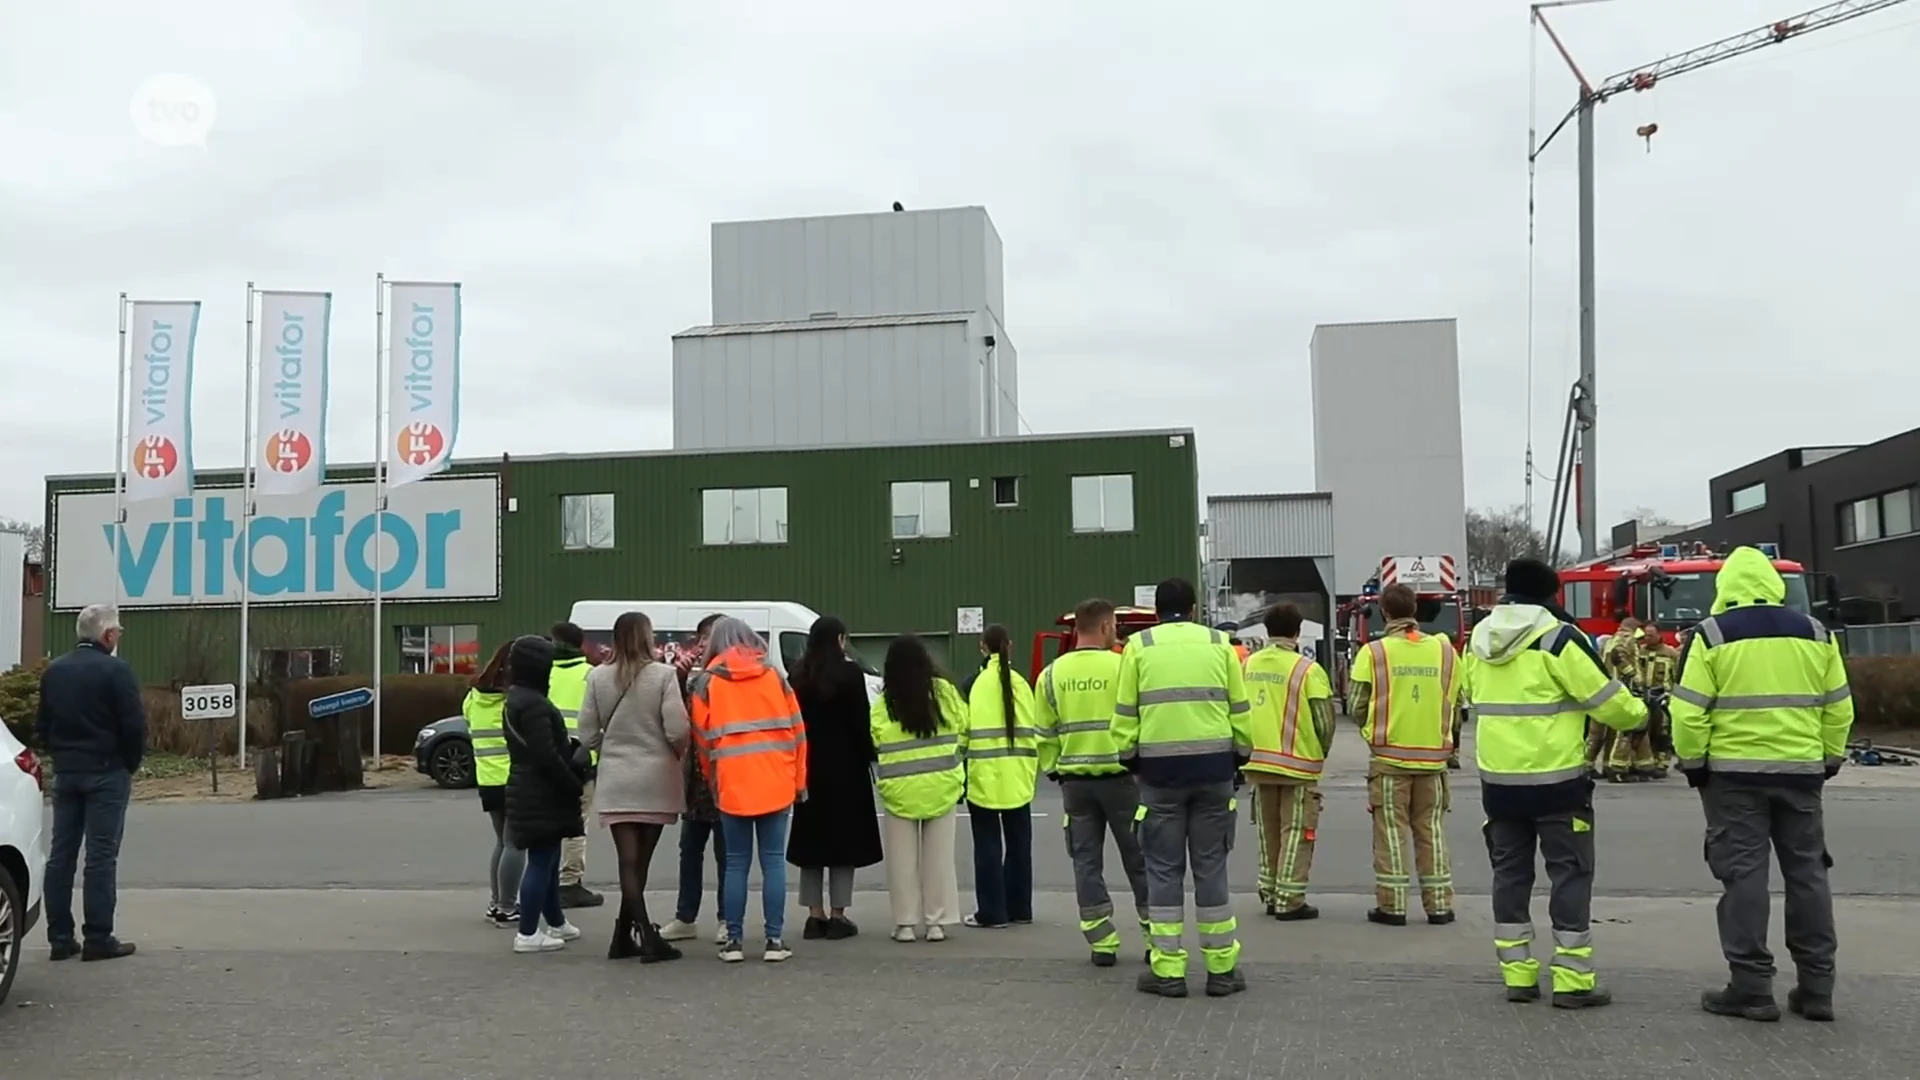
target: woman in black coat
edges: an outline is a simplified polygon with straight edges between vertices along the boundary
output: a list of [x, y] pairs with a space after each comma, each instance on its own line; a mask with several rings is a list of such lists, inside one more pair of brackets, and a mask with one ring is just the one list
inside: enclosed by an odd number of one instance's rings
[[583, 770], [576, 765], [563, 718], [547, 696], [554, 649], [550, 640], [526, 635], [514, 640], [508, 657], [509, 681], [503, 716], [511, 764], [505, 794], [507, 828], [515, 845], [526, 851], [526, 867], [520, 886], [519, 932], [514, 943], [514, 952], [553, 952], [581, 933], [567, 921], [559, 902], [559, 873], [562, 840], [584, 835], [581, 806], [584, 783]]
[[882, 850], [869, 769], [875, 755], [871, 744], [867, 690], [862, 670], [846, 656], [846, 631], [839, 619], [823, 616], [811, 626], [807, 648], [790, 679], [801, 708], [806, 733], [808, 798], [795, 806], [788, 846], [787, 860], [801, 870], [800, 899], [811, 911], [803, 932], [803, 938], [838, 940], [856, 935], [857, 927], [845, 914], [851, 900], [854, 870], [881, 862]]

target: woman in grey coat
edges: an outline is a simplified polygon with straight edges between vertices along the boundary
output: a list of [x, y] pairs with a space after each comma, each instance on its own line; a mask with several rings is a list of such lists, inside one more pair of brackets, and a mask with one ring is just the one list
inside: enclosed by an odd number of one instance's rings
[[636, 956], [644, 963], [678, 959], [681, 951], [665, 941], [646, 911], [644, 896], [651, 860], [664, 827], [675, 822], [685, 808], [682, 763], [691, 741], [689, 719], [672, 666], [656, 660], [650, 619], [640, 612], [627, 612], [614, 621], [611, 660], [591, 670], [579, 714], [579, 733], [584, 747], [599, 754], [594, 807], [602, 824], [611, 829], [619, 861], [622, 900], [608, 953], [610, 960]]

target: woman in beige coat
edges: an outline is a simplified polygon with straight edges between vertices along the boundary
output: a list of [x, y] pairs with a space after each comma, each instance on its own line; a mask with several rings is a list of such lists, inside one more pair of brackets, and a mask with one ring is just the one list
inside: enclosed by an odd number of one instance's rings
[[640, 612], [619, 615], [612, 630], [612, 659], [591, 671], [579, 715], [579, 731], [584, 747], [599, 754], [594, 807], [602, 824], [611, 829], [619, 861], [622, 900], [608, 953], [610, 960], [636, 956], [644, 963], [677, 959], [682, 953], [663, 939], [646, 911], [644, 896], [651, 860], [664, 827], [675, 822], [686, 807], [682, 766], [690, 741], [689, 719], [673, 668], [656, 660], [650, 619]]

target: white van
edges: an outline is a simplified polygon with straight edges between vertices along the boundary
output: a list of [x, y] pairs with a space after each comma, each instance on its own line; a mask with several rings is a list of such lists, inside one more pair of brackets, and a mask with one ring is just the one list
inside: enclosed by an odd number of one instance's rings
[[[809, 629], [820, 616], [810, 608], [794, 602], [761, 600], [712, 601], [704, 600], [581, 600], [573, 605], [570, 620], [581, 628], [589, 642], [605, 647], [610, 645], [613, 623], [620, 615], [630, 611], [644, 612], [652, 622], [657, 645], [692, 640], [700, 621], [713, 613], [743, 620], [767, 641], [770, 656], [789, 674], [805, 650]], [[878, 694], [880, 674], [856, 654], [851, 657], [866, 673], [870, 698]]]

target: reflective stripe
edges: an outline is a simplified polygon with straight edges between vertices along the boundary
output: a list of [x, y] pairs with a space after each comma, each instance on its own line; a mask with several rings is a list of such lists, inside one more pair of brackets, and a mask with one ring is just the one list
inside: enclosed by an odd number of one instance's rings
[[1471, 707], [1476, 717], [1555, 717], [1576, 710], [1576, 703], [1569, 697], [1549, 702], [1499, 703], [1476, 700]]
[[1117, 753], [1105, 754], [1066, 755], [1059, 758], [1057, 762], [1058, 766], [1081, 766], [1118, 765], [1120, 759]]
[[1074, 721], [1061, 723], [1053, 730], [1063, 735], [1078, 733], [1096, 733], [1105, 732], [1110, 729], [1110, 721], [1104, 720], [1092, 720], [1090, 721]]
[[1709, 642], [1710, 646], [1717, 647], [1725, 644], [1724, 634], [1714, 618], [1710, 618], [1700, 621], [1696, 629]]
[[1384, 640], [1377, 639], [1368, 645], [1372, 661], [1374, 681], [1372, 695], [1373, 724], [1374, 728], [1371, 746], [1382, 747], [1386, 745], [1390, 728], [1390, 666], [1386, 652]]
[[961, 765], [958, 759], [944, 756], [900, 762], [883, 762], [876, 765], [876, 777], [880, 779], [892, 779], [909, 776], [922, 775], [960, 769]]
[[1250, 764], [1263, 764], [1297, 770], [1302, 772], [1321, 773], [1325, 762], [1301, 758], [1278, 752], [1255, 749], [1251, 753]]
[[1230, 905], [1208, 906], [1195, 905], [1195, 918], [1196, 924], [1203, 924], [1228, 922], [1234, 919], [1233, 910]]
[[1590, 975], [1596, 972], [1591, 956], [1584, 956], [1556, 949], [1551, 960], [1551, 966], [1584, 975]]
[[1235, 748], [1234, 739], [1230, 738], [1194, 740], [1138, 745], [1136, 751], [1138, 756], [1152, 758], [1187, 756], [1233, 752]]
[[1137, 718], [1139, 714], [1138, 709], [1135, 705], [1122, 702], [1117, 702], [1114, 708], [1114, 716], [1121, 717]]
[[1786, 761], [1709, 758], [1706, 762], [1709, 770], [1744, 773], [1785, 774], [1819, 774], [1824, 772], [1825, 761]]
[[1702, 758], [1678, 758], [1675, 763], [1675, 767], [1683, 771], [1705, 767], [1706, 763], [1706, 759]]
[[1530, 923], [1496, 923], [1494, 927], [1495, 939], [1532, 941], [1534, 937], [1534, 926]]
[[1058, 701], [1054, 683], [1053, 667], [1050, 663], [1044, 671], [1044, 688], [1046, 699], [1052, 711], [1057, 714], [1058, 710]]
[[1556, 928], [1553, 932], [1553, 938], [1556, 949], [1586, 949], [1592, 947], [1592, 938], [1591, 931], [1563, 931]]
[[708, 760], [717, 760], [734, 757], [777, 751], [795, 751], [804, 740], [797, 738], [762, 741], [714, 748], [707, 752]]
[[1142, 708], [1153, 705], [1193, 702], [1227, 701], [1228, 697], [1227, 690], [1223, 687], [1181, 687], [1145, 691], [1138, 693], [1138, 705]]
[[472, 739], [477, 740], [489, 738], [504, 738], [504, 728], [484, 728], [482, 729], [470, 729], [469, 734]]
[[1102, 918], [1089, 924], [1083, 922], [1081, 929], [1084, 937], [1090, 945], [1097, 946], [1103, 944], [1109, 938], [1115, 938], [1117, 943], [1117, 932], [1110, 918]]
[[1150, 905], [1147, 910], [1147, 918], [1149, 922], [1183, 924], [1185, 919], [1185, 910], [1184, 906], [1163, 907]]
[[1567, 768], [1537, 773], [1514, 773], [1494, 772], [1482, 768], [1479, 773], [1483, 782], [1515, 786], [1541, 786], [1564, 782], [1585, 777], [1588, 768], [1583, 764]]
[[1527, 961], [1531, 958], [1530, 945], [1524, 944], [1510, 946], [1502, 945], [1496, 940], [1496, 955], [1499, 962], [1504, 963], [1515, 963]]
[[1392, 746], [1381, 747], [1375, 746], [1369, 748], [1373, 757], [1385, 760], [1399, 760], [1429, 762], [1444, 762], [1450, 760], [1452, 753], [1451, 748], [1412, 748]]
[[1114, 907], [1111, 901], [1088, 906], [1080, 909], [1080, 917], [1083, 923], [1092, 922], [1111, 917], [1114, 912]]
[[779, 718], [729, 722], [704, 733], [709, 742], [726, 736], [776, 730], [786, 730], [795, 728], [798, 717], [784, 716]]
[[1236, 933], [1232, 931], [1226, 932], [1202, 932], [1198, 934], [1201, 949], [1224, 949], [1232, 947], [1236, 940]]
[[578, 709], [559, 709], [560, 714], [565, 720], [572, 721], [577, 721], [578, 717]]
[[984, 749], [975, 749], [970, 746], [965, 755], [968, 761], [973, 761], [996, 758], [1019, 757], [1037, 757], [1037, 750], [1030, 747], [996, 747]]
[[957, 745], [959, 739], [955, 733], [924, 738], [882, 744], [875, 747], [876, 754], [884, 754], [945, 746]]
[[1818, 694], [1721, 695], [1713, 698], [1681, 686], [1674, 692], [1676, 696], [1703, 709], [1720, 711], [1807, 708], [1818, 708], [1848, 700], [1851, 696], [1849, 687]]
[[1703, 709], [1713, 709], [1715, 698], [1684, 686], [1678, 686], [1671, 689], [1671, 695], [1675, 698]]
[[499, 746], [475, 747], [472, 752], [475, 758], [485, 757], [509, 756], [509, 749], [504, 745]]
[[1591, 712], [1597, 709], [1616, 694], [1625, 692], [1625, 686], [1617, 679], [1609, 679], [1603, 687], [1588, 699], [1575, 704], [1576, 710], [1584, 712]]

